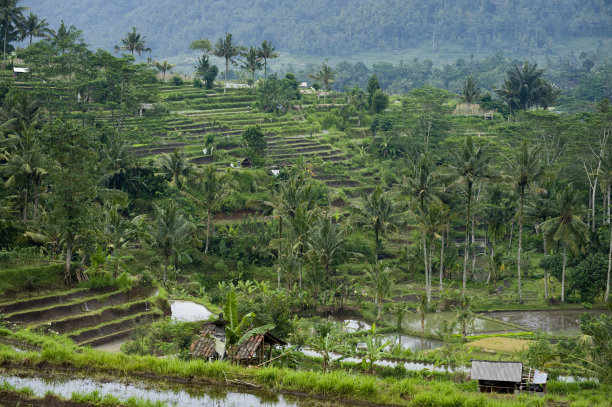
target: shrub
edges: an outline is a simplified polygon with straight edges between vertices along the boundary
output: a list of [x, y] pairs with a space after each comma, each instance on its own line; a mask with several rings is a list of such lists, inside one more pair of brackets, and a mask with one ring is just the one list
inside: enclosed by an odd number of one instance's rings
[[182, 86], [184, 83], [183, 79], [179, 76], [176, 76], [176, 75], [172, 77], [171, 82], [174, 86]]
[[202, 88], [203, 86], [203, 82], [198, 78], [194, 78], [193, 81], [193, 87], [198, 88]]

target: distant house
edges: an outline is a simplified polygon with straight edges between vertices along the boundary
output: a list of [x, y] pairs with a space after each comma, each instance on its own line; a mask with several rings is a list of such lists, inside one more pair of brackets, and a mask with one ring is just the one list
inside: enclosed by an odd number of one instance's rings
[[519, 392], [522, 379], [522, 372], [523, 366], [521, 362], [506, 362], [498, 361], [472, 360], [471, 379], [478, 380], [478, 387], [480, 392], [512, 393]]
[[17, 78], [18, 75], [28, 74], [29, 72], [29, 68], [25, 67], [13, 67], [13, 77], [16, 78]]
[[307, 89], [308, 87], [308, 86], [307, 82], [302, 82], [297, 86], [302, 89]]
[[239, 167], [244, 168], [250, 168], [252, 167], [252, 163], [250, 159], [248, 158], [243, 158], [239, 163]]
[[229, 359], [238, 363], [254, 365], [263, 363], [267, 359], [269, 360], [272, 350], [274, 346], [285, 346], [287, 343], [268, 332], [252, 336], [243, 343], [230, 349], [226, 349], [225, 338], [225, 325], [227, 325], [221, 314], [218, 320], [213, 322], [205, 323], [199, 337], [193, 342], [190, 348], [190, 356], [211, 360], [224, 359]]
[[141, 103], [139, 109], [139, 116], [143, 116], [147, 111], [151, 110], [155, 110], [155, 108], [154, 104], [150, 103]]

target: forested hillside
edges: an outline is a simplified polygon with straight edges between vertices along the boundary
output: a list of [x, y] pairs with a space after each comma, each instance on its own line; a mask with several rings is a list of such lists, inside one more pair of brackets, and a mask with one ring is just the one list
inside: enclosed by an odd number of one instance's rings
[[416, 0], [352, 0], [349, 8], [346, 1], [301, 0], [289, 1], [256, 0], [168, 1], [127, 2], [119, 0], [90, 0], [77, 2], [69, 0], [30, 0], [23, 3], [46, 18], [53, 27], [58, 26], [61, 20], [83, 29], [86, 41], [95, 48], [99, 47], [109, 50], [116, 44], [118, 33], [126, 32], [134, 25], [145, 35], [155, 55], [170, 56], [184, 50], [190, 42], [198, 38], [216, 38], [226, 32], [232, 32], [238, 41], [245, 44], [255, 44], [263, 38], [277, 45], [277, 49], [295, 54], [330, 55], [349, 55], [364, 51], [380, 50], [384, 51], [426, 47], [434, 52], [441, 47], [453, 47], [469, 52], [497, 51], [501, 49], [520, 55], [537, 51], [547, 53], [559, 41], [575, 39], [581, 37], [606, 37], [612, 33], [612, 4], [605, 0], [584, 1], [580, 0], [464, 0], [452, 1], [434, 0], [425, 2]]

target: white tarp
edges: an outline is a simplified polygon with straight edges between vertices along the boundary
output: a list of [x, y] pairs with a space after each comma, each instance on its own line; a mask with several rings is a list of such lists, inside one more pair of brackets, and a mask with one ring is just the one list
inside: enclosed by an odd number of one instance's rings
[[534, 371], [533, 379], [533, 383], [536, 384], [545, 384], [547, 381], [547, 373], [536, 369]]

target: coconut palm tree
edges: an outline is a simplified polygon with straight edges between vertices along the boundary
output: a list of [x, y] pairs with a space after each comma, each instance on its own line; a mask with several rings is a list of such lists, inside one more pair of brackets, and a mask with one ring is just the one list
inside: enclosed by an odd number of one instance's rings
[[341, 255], [342, 250], [345, 238], [345, 231], [338, 226], [329, 216], [324, 216], [319, 219], [317, 223], [311, 231], [307, 245], [309, 250], [324, 269], [326, 278], [330, 277], [329, 267], [332, 262]]
[[382, 243], [381, 239], [388, 231], [397, 229], [403, 222], [402, 216], [403, 214], [403, 206], [396, 204], [388, 193], [383, 191], [381, 186], [378, 184], [370, 195], [363, 195], [361, 206], [356, 209], [356, 223], [364, 228], [373, 230], [375, 238], [375, 249], [378, 260], [382, 255]]
[[166, 73], [167, 71], [171, 71], [172, 68], [176, 66], [176, 64], [173, 64], [169, 63], [166, 59], [162, 62], [156, 61], [153, 63], [155, 67], [158, 71], [162, 72], [163, 76], [163, 82], [167, 81], [166, 80]]
[[375, 266], [368, 265], [364, 271], [366, 275], [369, 284], [368, 286], [377, 306], [377, 314], [376, 321], [380, 319], [382, 312], [382, 307], [384, 302], [390, 295], [392, 287], [394, 283], [393, 279], [391, 275], [392, 270], [381, 262], [377, 262]]
[[465, 300], [466, 290], [467, 264], [469, 253], [469, 235], [472, 212], [472, 204], [474, 184], [479, 180], [491, 178], [489, 167], [491, 156], [487, 154], [486, 145], [476, 147], [471, 136], [467, 135], [463, 147], [458, 151], [452, 151], [454, 164], [451, 167], [452, 174], [458, 183], [462, 184], [464, 188], [467, 203], [466, 208], [466, 216], [464, 258], [464, 263], [462, 279], [462, 296]]
[[32, 192], [34, 195], [34, 205], [33, 218], [36, 219], [40, 186], [43, 178], [47, 173], [45, 166], [45, 157], [34, 139], [32, 130], [24, 132], [16, 146], [16, 150], [11, 152], [8, 156], [8, 160], [0, 169], [0, 173], [7, 178], [5, 184], [6, 187], [16, 186], [23, 196], [22, 217], [23, 222], [28, 221], [28, 214], [29, 202]]
[[330, 90], [331, 86], [335, 80], [337, 70], [328, 65], [327, 60], [324, 61], [321, 69], [310, 76], [313, 79], [321, 82], [325, 90], [324, 99], [325, 103], [326, 93]]
[[224, 93], [226, 92], [228, 71], [230, 61], [234, 66], [238, 63], [233, 59], [240, 54], [243, 48], [233, 42], [231, 33], [226, 33], [225, 39], [221, 38], [218, 39], [213, 50], [213, 54], [218, 57], [225, 59], [225, 74]]
[[477, 83], [472, 76], [468, 76], [465, 84], [462, 90], [462, 94], [463, 98], [468, 105], [473, 104], [478, 98], [480, 94], [480, 90]]
[[433, 258], [436, 242], [442, 240], [441, 234], [446, 225], [447, 214], [448, 210], [443, 204], [435, 202], [429, 205], [426, 211], [417, 211], [414, 215], [417, 221], [414, 226], [420, 231], [422, 238], [422, 246], [424, 258], [426, 285], [426, 290], [427, 304], [429, 305], [431, 301], [431, 292], [433, 268]]
[[120, 50], [132, 52], [131, 53], [133, 56], [135, 51], [140, 57], [141, 52], [150, 52], [151, 48], [146, 47], [145, 37], [140, 34], [136, 32], [134, 25], [132, 31], [127, 33], [126, 37], [121, 39], [123, 46], [115, 46], [115, 51], [117, 52]]
[[519, 196], [518, 227], [519, 227], [518, 234], [517, 267], [518, 277], [518, 295], [519, 303], [522, 302], [521, 281], [521, 261], [522, 241], [523, 223], [524, 201], [526, 195], [533, 183], [537, 182], [544, 172], [544, 168], [540, 160], [541, 146], [530, 146], [528, 142], [524, 140], [521, 145], [514, 158], [508, 161], [509, 169], [509, 175]]
[[584, 211], [584, 207], [577, 194], [570, 183], [560, 193], [554, 203], [554, 211], [557, 216], [541, 223], [539, 227], [543, 233], [545, 244], [547, 248], [554, 242], [560, 242], [563, 246], [561, 301], [564, 302], [565, 278], [565, 274], [567, 259], [567, 248], [569, 247], [572, 252], [577, 253], [582, 249], [582, 244], [588, 237], [588, 225], [582, 221], [581, 215]]
[[218, 209], [219, 205], [227, 198], [232, 191], [234, 186], [230, 173], [217, 173], [215, 166], [211, 164], [204, 167], [203, 171], [198, 174], [190, 180], [191, 188], [185, 194], [199, 206], [206, 210], [207, 220], [205, 254], [209, 249], [209, 239], [212, 231], [214, 211]]
[[6, 65], [8, 39], [8, 33], [21, 25], [24, 19], [23, 12], [29, 8], [16, 5], [21, 1], [19, 0], [0, 0], [0, 23], [4, 28], [4, 57], [2, 67], [3, 70]]
[[170, 185], [180, 188], [182, 188], [187, 180], [193, 169], [193, 165], [187, 161], [187, 159], [183, 152], [179, 152], [179, 150], [175, 150], [172, 154], [164, 154], [157, 160], [160, 167], [161, 173], [166, 179], [170, 181]]
[[605, 191], [607, 195], [607, 219], [610, 230], [610, 240], [608, 260], [608, 266], [606, 284], [606, 289], [604, 298], [604, 302], [608, 303], [610, 290], [612, 263], [612, 225], [611, 210], [610, 212], [611, 205], [610, 201], [612, 185], [612, 146], [608, 145], [601, 158], [601, 166], [599, 172], [601, 176], [602, 187]]
[[192, 233], [195, 229], [195, 226], [185, 218], [176, 203], [170, 201], [164, 208], [154, 205], [155, 219], [149, 226], [147, 233], [148, 238], [152, 247], [156, 248], [162, 255], [164, 259], [164, 264], [163, 281], [166, 282], [167, 278], [167, 272], [170, 258], [173, 254], [176, 256], [192, 237]]
[[49, 38], [53, 32], [49, 27], [45, 19], [40, 20], [36, 15], [30, 12], [28, 18], [24, 20], [20, 27], [20, 34], [19, 41], [22, 41], [29, 37], [29, 45], [33, 44], [32, 43], [33, 37]]
[[258, 58], [263, 59], [264, 61], [264, 78], [267, 79], [267, 60], [270, 59], [276, 58], [280, 55], [274, 50], [276, 49], [266, 39], [257, 50]]
[[240, 54], [244, 59], [243, 63], [240, 67], [251, 74], [252, 85], [252, 92], [254, 95], [255, 83], [255, 72], [262, 69], [262, 64], [258, 54], [257, 50], [251, 46], [248, 51], [244, 51]]

